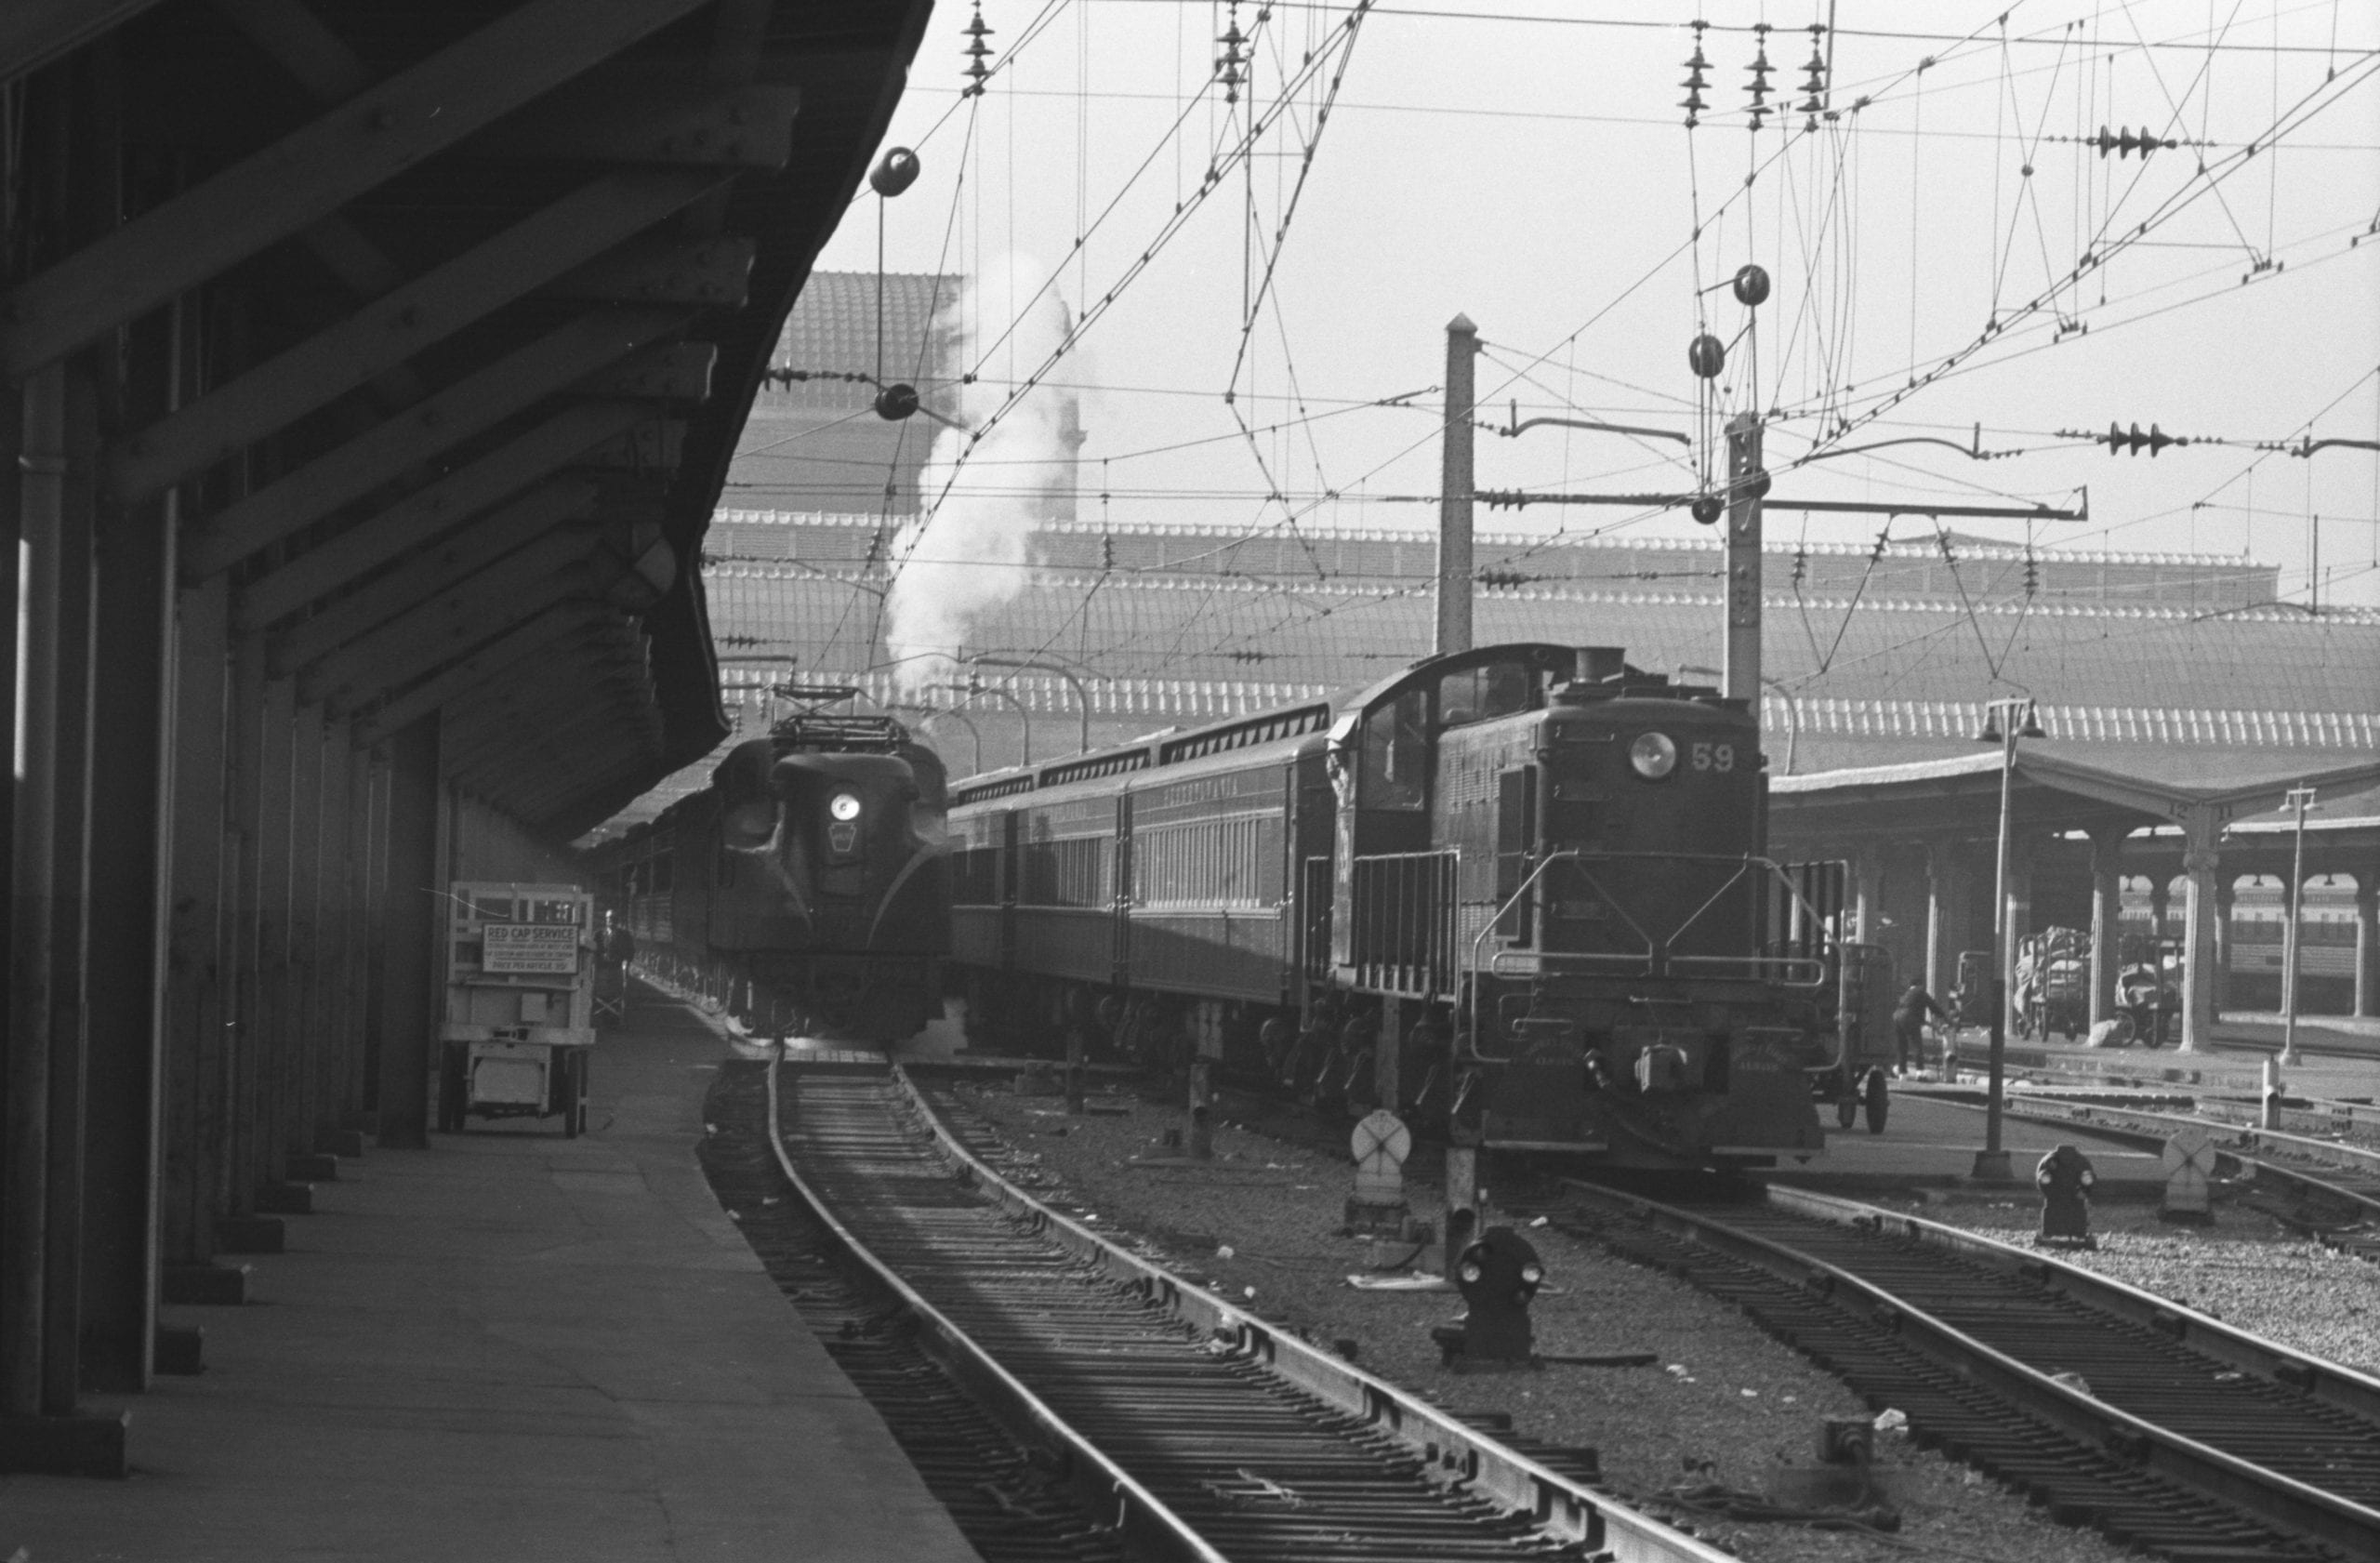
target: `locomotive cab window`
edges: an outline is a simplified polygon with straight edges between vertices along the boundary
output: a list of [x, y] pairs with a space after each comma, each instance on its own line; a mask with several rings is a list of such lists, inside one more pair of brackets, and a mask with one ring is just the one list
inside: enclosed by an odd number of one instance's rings
[[1449, 728], [1475, 722], [1522, 713], [1537, 707], [1537, 674], [1527, 664], [1516, 661], [1502, 661], [1448, 673], [1439, 682], [1439, 727]]
[[1359, 798], [1362, 807], [1415, 812], [1425, 807], [1430, 752], [1426, 690], [1413, 689], [1372, 711], [1364, 725]]

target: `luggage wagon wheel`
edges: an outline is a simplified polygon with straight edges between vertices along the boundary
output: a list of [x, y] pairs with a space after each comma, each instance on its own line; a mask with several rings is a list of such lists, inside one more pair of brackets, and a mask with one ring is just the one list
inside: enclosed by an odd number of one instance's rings
[[1839, 1127], [1847, 1130], [1854, 1126], [1859, 1108], [1859, 1099], [1856, 1093], [1846, 1089], [1838, 1095], [1835, 1103]]
[[1873, 1069], [1868, 1075], [1863, 1094], [1866, 1123], [1869, 1133], [1878, 1135], [1884, 1132], [1889, 1109], [1889, 1091], [1884, 1072], [1880, 1069]]

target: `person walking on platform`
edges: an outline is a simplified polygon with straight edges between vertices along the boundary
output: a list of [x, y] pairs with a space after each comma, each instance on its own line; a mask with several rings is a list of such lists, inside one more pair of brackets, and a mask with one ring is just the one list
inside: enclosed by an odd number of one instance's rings
[[1946, 1023], [1950, 1018], [1949, 1013], [1927, 992], [1921, 981], [1912, 981], [1898, 1001], [1893, 1014], [1897, 1049], [1897, 1073], [1905, 1075], [1912, 1066], [1912, 1059], [1919, 1067], [1924, 1064], [1923, 1028], [1928, 1013]]

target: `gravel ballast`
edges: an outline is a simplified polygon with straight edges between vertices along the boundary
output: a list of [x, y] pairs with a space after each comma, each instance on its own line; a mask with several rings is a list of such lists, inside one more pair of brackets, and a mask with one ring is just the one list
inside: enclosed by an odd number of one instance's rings
[[[1546, 1228], [1520, 1228], [1542, 1255], [1549, 1278], [1532, 1311], [1538, 1350], [1550, 1356], [1655, 1352], [1657, 1366], [1633, 1368], [1549, 1367], [1538, 1372], [1461, 1375], [1443, 1367], [1428, 1331], [1462, 1313], [1455, 1294], [1362, 1291], [1348, 1286], [1348, 1275], [1406, 1259], [1413, 1245], [1359, 1240], [1341, 1234], [1353, 1172], [1345, 1161], [1223, 1123], [1209, 1165], [1167, 1165], [1166, 1132], [1183, 1128], [1184, 1114], [1118, 1093], [1103, 1099], [1115, 1112], [1068, 1117], [1056, 1100], [974, 1083], [955, 1089], [954, 1098], [1034, 1163], [1035, 1192], [1112, 1233], [1144, 1239], [1162, 1260], [1323, 1344], [1351, 1341], [1361, 1365], [1458, 1411], [1506, 1411], [1516, 1432], [1555, 1444], [1594, 1446], [1612, 1490], [1763, 1563], [1929, 1556], [2015, 1563], [2095, 1563], [2139, 1556], [2089, 1532], [2056, 1526], [2017, 1494], [1894, 1435], [1878, 1436], [1878, 1464], [1902, 1523], [1892, 1536], [1693, 1516], [1659, 1502], [1665, 1491], [1710, 1484], [1761, 1494], [1780, 1467], [1812, 1465], [1821, 1419], [1871, 1415], [1845, 1388], [1738, 1313], [1672, 1278], [1617, 1260]], [[1439, 1190], [1411, 1183], [1407, 1195], [1417, 1214], [1435, 1218]], [[1435, 1268], [1435, 1244], [1420, 1260]]]
[[[2380, 1376], [2380, 1266], [2302, 1238], [2266, 1212], [2230, 1201], [2216, 1201], [2211, 1225], [2195, 1227], [2164, 1223], [2154, 1207], [2112, 1204], [2093, 1208], [2092, 1223], [2098, 1248], [2057, 1254], [2080, 1266], [2168, 1298], [2286, 1347]], [[2029, 1241], [2038, 1224], [2038, 1201], [1955, 1199], [1875, 1201], [2019, 1246]]]

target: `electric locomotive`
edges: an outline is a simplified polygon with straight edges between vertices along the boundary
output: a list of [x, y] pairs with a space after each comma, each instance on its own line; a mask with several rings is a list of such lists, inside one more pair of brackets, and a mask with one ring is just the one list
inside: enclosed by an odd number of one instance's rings
[[1264, 712], [1040, 767], [975, 777], [955, 788], [954, 958], [965, 979], [972, 1031], [1001, 1045], [1051, 1032], [1157, 1058], [1266, 1071], [1334, 1109], [1391, 1106], [1462, 1145], [1568, 1154], [1604, 1164], [1664, 1169], [1758, 1166], [1823, 1147], [1811, 1084], [1838, 1071], [1840, 864], [1777, 865], [1765, 855], [1765, 783], [1755, 719], [1743, 702], [1628, 666], [1619, 650], [1524, 642], [1426, 658], [1349, 700]]
[[879, 1044], [913, 1036], [938, 1014], [950, 924], [945, 776], [940, 759], [892, 718], [807, 712], [778, 722], [767, 737], [738, 744], [714, 768], [710, 786], [596, 853], [607, 896], [638, 941], [641, 957], [681, 980], [715, 992], [755, 1027]]

